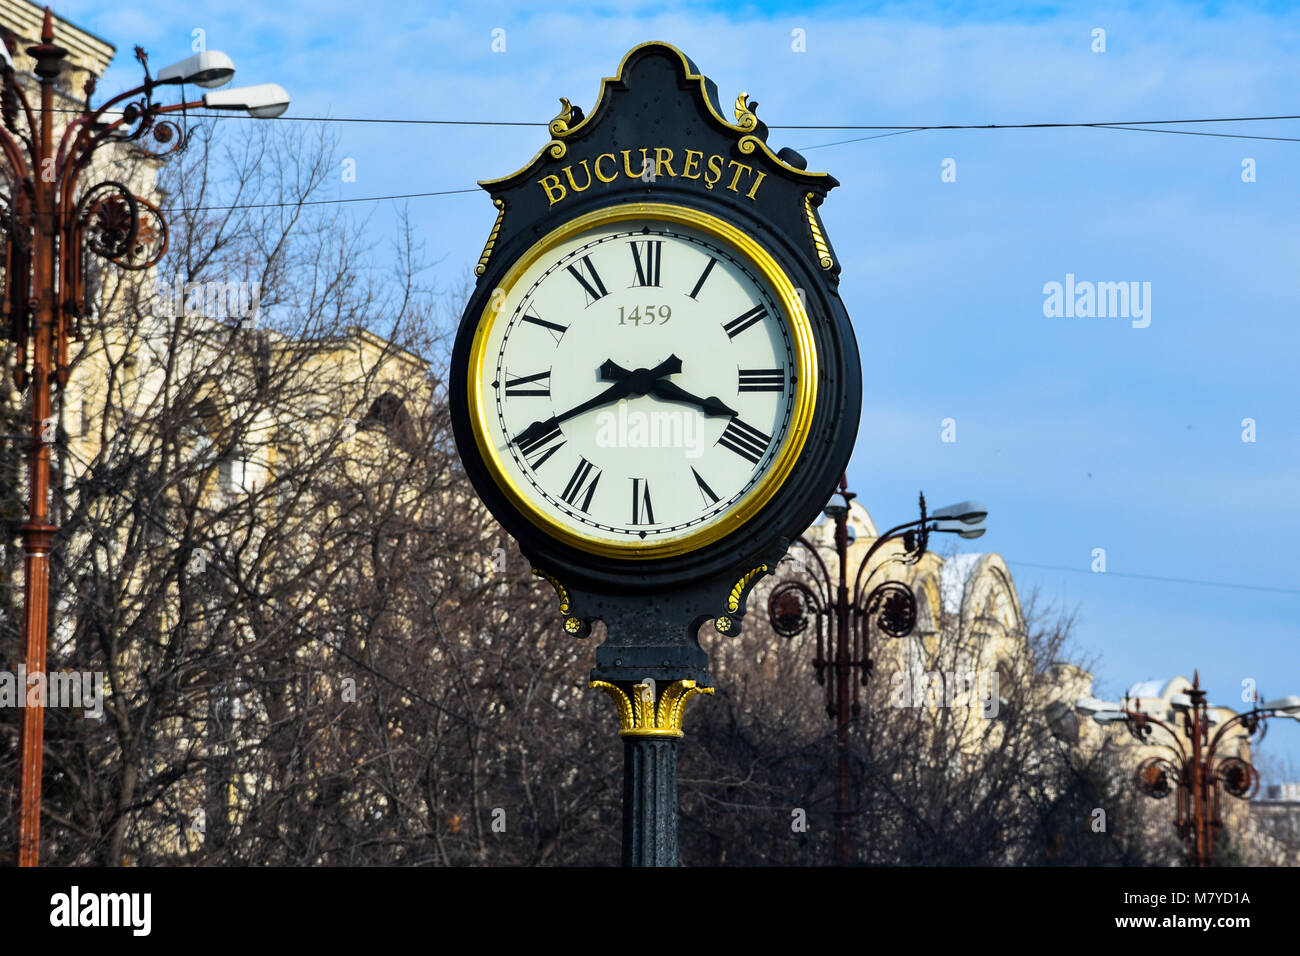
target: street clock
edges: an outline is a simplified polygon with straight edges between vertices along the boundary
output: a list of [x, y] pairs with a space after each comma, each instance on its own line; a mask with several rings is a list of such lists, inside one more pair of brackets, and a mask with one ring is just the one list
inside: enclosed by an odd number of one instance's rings
[[698, 625], [711, 618], [723, 633], [739, 629], [746, 592], [817, 515], [848, 461], [859, 419], [861, 377], [853, 331], [837, 291], [839, 268], [816, 211], [835, 178], [808, 170], [798, 153], [768, 147], [767, 130], [744, 93], [734, 103], [735, 122], [724, 119], [715, 88], [682, 53], [667, 44], [649, 43], [634, 48], [602, 86], [590, 116], [565, 101], [549, 127], [552, 139], [519, 173], [482, 183], [499, 212], [476, 270], [479, 279], [460, 326], [451, 364], [450, 399], [456, 439], [470, 479], [492, 513], [559, 592], [565, 629], [583, 635], [597, 618], [609, 627], [594, 676], [605, 680], [692, 679], [708, 686], [707, 660], [694, 637]]

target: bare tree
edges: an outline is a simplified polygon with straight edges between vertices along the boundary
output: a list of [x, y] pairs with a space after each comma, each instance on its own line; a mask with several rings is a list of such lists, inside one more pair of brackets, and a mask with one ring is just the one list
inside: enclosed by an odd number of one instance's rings
[[[1135, 800], [1115, 774], [1113, 753], [1086, 756], [1058, 737], [1058, 667], [1068, 656], [1072, 617], [1038, 609], [1029, 602], [1025, 633], [1000, 642], [997, 662], [987, 656], [989, 636], [945, 611], [933, 635], [893, 639], [876, 634], [875, 667], [851, 735], [857, 862], [875, 864], [946, 865], [1139, 864], [1165, 859], [1132, 818]], [[715, 697], [693, 710], [690, 738], [683, 750], [683, 860], [699, 864], [824, 864], [830, 860], [836, 753], [834, 729], [812, 677], [811, 629], [785, 643], [753, 612], [737, 641], [713, 640], [712, 655], [722, 676]], [[1093, 808], [1106, 808], [1110, 827], [1096, 830]]]

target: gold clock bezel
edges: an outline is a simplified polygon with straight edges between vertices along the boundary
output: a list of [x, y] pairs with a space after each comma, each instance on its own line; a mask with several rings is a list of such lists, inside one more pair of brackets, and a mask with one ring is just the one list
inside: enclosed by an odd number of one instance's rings
[[789, 429], [765, 474], [728, 512], [698, 530], [669, 541], [611, 541], [577, 531], [544, 512], [506, 470], [489, 436], [490, 406], [481, 395], [486, 349], [496, 322], [503, 318], [503, 310], [493, 307], [503, 299], [497, 292], [490, 296], [479, 319], [470, 350], [467, 387], [469, 418], [479, 454], [497, 487], [519, 513], [551, 538], [590, 554], [621, 559], [654, 559], [690, 553], [729, 536], [753, 518], [783, 486], [803, 448], [815, 406], [817, 386], [817, 357], [810, 320], [802, 300], [786, 272], [760, 243], [732, 224], [703, 211], [668, 203], [625, 203], [601, 209], [569, 220], [540, 239], [513, 263], [496, 286], [508, 294], [529, 267], [560, 244], [578, 234], [597, 227], [635, 219], [651, 219], [692, 227], [729, 246], [747, 261], [766, 282], [784, 312], [794, 350], [795, 394]]

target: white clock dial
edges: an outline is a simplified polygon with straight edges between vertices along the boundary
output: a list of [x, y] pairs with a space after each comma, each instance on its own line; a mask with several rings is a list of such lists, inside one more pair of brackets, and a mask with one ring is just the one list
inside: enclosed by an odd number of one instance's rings
[[581, 540], [632, 547], [684, 539], [726, 518], [769, 471], [795, 421], [800, 369], [797, 344], [783, 300], [750, 259], [723, 240], [687, 225], [649, 219], [616, 221], [581, 232], [541, 254], [497, 297], [495, 318], [483, 344], [477, 399], [486, 440], [505, 479], [539, 514]]

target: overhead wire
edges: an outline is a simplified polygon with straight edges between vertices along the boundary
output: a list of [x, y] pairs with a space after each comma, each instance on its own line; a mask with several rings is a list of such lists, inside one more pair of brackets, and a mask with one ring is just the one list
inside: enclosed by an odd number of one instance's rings
[[[1300, 119], [1300, 114], [1099, 122], [1054, 122], [1007, 124], [934, 124], [903, 126], [852, 124], [802, 124], [770, 125], [768, 130], [843, 131], [884, 130], [879, 134], [799, 147], [800, 152], [822, 149], [925, 131], [1040, 129], [1109, 129], [1219, 138], [1284, 142], [1300, 142], [1300, 137], [1290, 137], [1216, 133], [1207, 131], [1161, 129], [1153, 127], [1205, 123], [1262, 122]], [[332, 199], [170, 208], [168, 212], [230, 211], [240, 209], [265, 209], [393, 201], [478, 193], [478, 188], [462, 188], [387, 195]], [[277, 120], [292, 122], [351, 123], [519, 128], [545, 128], [549, 124], [540, 122], [482, 120], [305, 116], [280, 116]], [[243, 116], [220, 113], [190, 113], [191, 117], [203, 119], [252, 119]]]
[[1300, 588], [1290, 588], [1262, 585], [1255, 585], [1156, 575], [1132, 572], [1113, 571], [1095, 572], [1088, 568], [1072, 567], [1013, 560], [1007, 560], [1008, 565], [1028, 567], [1039, 569], [1088, 574], [1098, 577], [1116, 577], [1231, 589], [1246, 590], [1286, 594], [1300, 595]]

